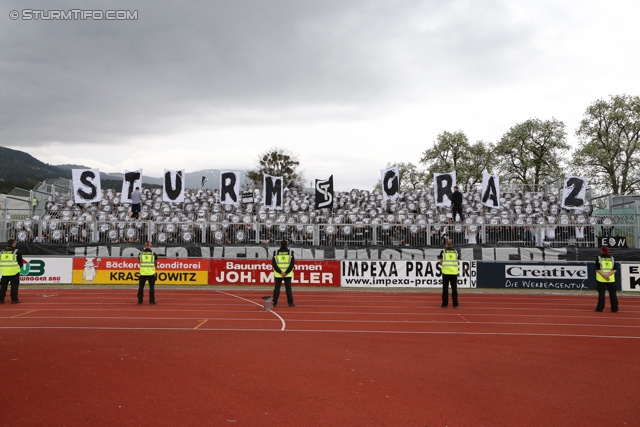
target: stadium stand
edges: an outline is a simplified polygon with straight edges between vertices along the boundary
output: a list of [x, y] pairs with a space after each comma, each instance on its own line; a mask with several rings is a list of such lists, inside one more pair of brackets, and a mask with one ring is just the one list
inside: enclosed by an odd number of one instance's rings
[[42, 183], [31, 192], [40, 200], [37, 209], [3, 209], [2, 239], [16, 238], [18, 242], [83, 243], [107, 243], [152, 241], [159, 244], [180, 243], [208, 243], [224, 245], [256, 243], [274, 243], [286, 238], [296, 245], [355, 246], [383, 245], [388, 246], [440, 246], [445, 238], [452, 237], [455, 245], [474, 244], [499, 244], [529, 246], [596, 246], [598, 236], [613, 236], [614, 228], [634, 236], [637, 232], [635, 218], [622, 220], [625, 226], [618, 227], [615, 215], [594, 215], [591, 204], [587, 203], [582, 211], [561, 209], [558, 195], [547, 192], [510, 191], [501, 193], [500, 209], [487, 209], [480, 201], [480, 188], [475, 188], [465, 194], [463, 204], [466, 217], [464, 223], [452, 222], [450, 209], [435, 207], [433, 194], [423, 190], [401, 194], [395, 201], [384, 201], [380, 191], [355, 190], [335, 193], [334, 210], [314, 209], [314, 194], [285, 189], [284, 208], [276, 211], [263, 206], [260, 190], [253, 190], [253, 203], [242, 203], [237, 206], [220, 204], [219, 191], [207, 189], [186, 189], [184, 204], [162, 202], [162, 189], [143, 189], [142, 219], [137, 221], [127, 217], [131, 205], [121, 202], [120, 193], [104, 189], [102, 202], [78, 205], [72, 200], [71, 181], [60, 179]]

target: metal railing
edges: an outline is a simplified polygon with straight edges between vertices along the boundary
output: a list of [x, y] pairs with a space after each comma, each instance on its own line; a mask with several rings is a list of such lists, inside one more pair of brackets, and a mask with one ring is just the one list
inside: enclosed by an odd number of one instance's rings
[[446, 238], [452, 238], [455, 245], [472, 244], [501, 244], [525, 246], [577, 246], [592, 247], [597, 246], [597, 238], [615, 236], [626, 237], [628, 247], [639, 247], [638, 233], [640, 226], [637, 216], [614, 216], [592, 217], [581, 223], [570, 223], [565, 221], [537, 223], [524, 220], [511, 221], [506, 219], [485, 221], [483, 217], [468, 218], [466, 223], [440, 222], [426, 222], [422, 224], [384, 224], [286, 223], [235, 222], [223, 221], [153, 221], [149, 220], [87, 221], [52, 219], [3, 219], [0, 225], [0, 235], [3, 242], [12, 237], [19, 242], [75, 243], [102, 243], [106, 244], [143, 242], [148, 240], [160, 244], [174, 244], [201, 243], [225, 245], [259, 243], [276, 243], [285, 239], [296, 245], [357, 246], [441, 246]]

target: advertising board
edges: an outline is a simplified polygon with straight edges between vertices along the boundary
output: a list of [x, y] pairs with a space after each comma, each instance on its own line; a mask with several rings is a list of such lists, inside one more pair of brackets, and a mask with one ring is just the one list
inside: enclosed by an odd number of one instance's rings
[[623, 292], [640, 292], [640, 264], [636, 263], [620, 263], [621, 288]]
[[534, 289], [578, 290], [596, 289], [594, 263], [533, 263], [511, 262], [483, 262], [478, 264], [478, 288]]
[[[73, 261], [73, 284], [137, 284], [139, 276], [139, 263], [137, 258], [111, 258], [75, 257]], [[157, 275], [156, 284], [163, 285], [206, 285], [208, 277], [208, 260], [195, 258], [182, 259], [174, 258], [159, 258], [156, 270]]]
[[[274, 273], [270, 260], [245, 260], [237, 259], [233, 260], [214, 259], [210, 260], [209, 284], [216, 285], [224, 284], [239, 285], [274, 285]], [[333, 260], [322, 261], [304, 260], [296, 260], [292, 284], [299, 286], [340, 286], [340, 262]]]
[[[441, 267], [437, 261], [377, 260], [379, 261], [341, 261], [341, 286], [346, 287], [382, 288], [387, 287], [437, 288], [442, 286], [442, 278]], [[476, 261], [459, 261], [458, 288], [476, 288]]]
[[24, 263], [22, 267], [20, 280], [21, 284], [71, 284], [72, 259], [67, 257], [41, 257], [23, 256]]

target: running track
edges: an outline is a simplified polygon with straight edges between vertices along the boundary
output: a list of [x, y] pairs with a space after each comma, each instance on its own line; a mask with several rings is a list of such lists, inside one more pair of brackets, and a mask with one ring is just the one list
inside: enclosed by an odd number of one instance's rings
[[533, 426], [549, 425], [578, 426], [640, 425], [640, 298], [622, 295], [620, 313], [594, 313], [595, 295], [487, 294], [460, 294], [461, 309], [440, 309], [438, 293], [328, 292], [294, 290], [297, 307], [278, 306], [272, 313], [263, 311], [261, 298], [268, 290], [156, 290], [158, 305], [136, 305], [135, 289], [30, 289], [23, 286], [20, 305], [0, 305], [0, 364], [3, 404], [0, 408], [0, 426], [88, 426], [140, 425], [157, 426]]

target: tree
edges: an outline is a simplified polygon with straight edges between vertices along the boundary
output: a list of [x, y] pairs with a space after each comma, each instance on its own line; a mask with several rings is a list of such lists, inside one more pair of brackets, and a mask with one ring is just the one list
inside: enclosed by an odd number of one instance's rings
[[485, 171], [491, 172], [499, 162], [494, 153], [495, 146], [491, 143], [486, 143], [482, 141], [478, 141], [470, 147], [468, 156], [465, 160], [463, 177], [465, 178], [466, 188], [471, 188], [477, 184], [481, 184], [483, 179], [482, 172]]
[[482, 170], [491, 170], [496, 164], [496, 157], [492, 154], [493, 148], [492, 144], [487, 144], [480, 140], [471, 146], [466, 135], [462, 131], [452, 132], [445, 131], [438, 135], [433, 147], [423, 152], [420, 162], [427, 166], [426, 182], [432, 182], [434, 173], [442, 173], [456, 171], [456, 183], [464, 189], [469, 189], [482, 180]]
[[288, 188], [294, 188], [301, 191], [304, 188], [305, 180], [303, 173], [298, 171], [299, 162], [296, 156], [281, 148], [272, 148], [260, 155], [255, 169], [247, 172], [246, 176], [253, 184], [255, 188], [262, 188], [264, 175], [279, 176], [283, 177], [284, 185]]
[[536, 190], [539, 185], [556, 178], [561, 174], [564, 158], [563, 153], [570, 148], [566, 141], [565, 123], [554, 118], [545, 121], [535, 118], [515, 125], [506, 133], [495, 147], [494, 155], [499, 159], [498, 168], [508, 182], [523, 184], [526, 190]]
[[573, 167], [576, 174], [581, 174], [589, 178], [592, 187], [599, 187], [607, 193], [618, 195], [634, 194], [640, 190], [640, 96], [610, 96], [610, 100], [599, 99], [587, 108], [584, 117], [576, 134], [579, 139], [579, 145], [573, 157]]
[[[423, 170], [419, 170], [417, 166], [412, 163], [395, 162], [393, 163], [387, 163], [387, 169], [397, 165], [400, 177], [400, 192], [412, 192], [420, 188], [425, 186], [427, 176], [427, 172]], [[382, 183], [379, 179], [377, 183], [373, 189], [382, 190]]]
[[6, 181], [0, 178], [0, 194], [7, 194], [16, 188], [24, 189], [25, 190], [29, 190], [35, 188], [39, 181], [32, 179], [27, 178], [17, 182], [13, 181]]

